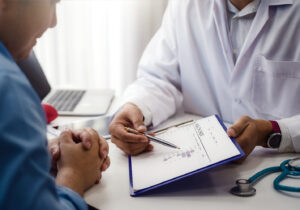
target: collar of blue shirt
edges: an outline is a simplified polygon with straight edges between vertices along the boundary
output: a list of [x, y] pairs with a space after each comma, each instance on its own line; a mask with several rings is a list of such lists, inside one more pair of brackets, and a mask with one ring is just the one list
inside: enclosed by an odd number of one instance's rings
[[14, 61], [13, 57], [12, 56], [3, 43], [0, 41], [0, 53], [6, 57], [8, 59], [12, 61]]

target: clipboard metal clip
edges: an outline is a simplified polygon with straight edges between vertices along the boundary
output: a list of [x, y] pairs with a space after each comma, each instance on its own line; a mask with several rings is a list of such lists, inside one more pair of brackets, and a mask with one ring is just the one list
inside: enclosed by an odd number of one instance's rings
[[195, 120], [188, 120], [190, 121], [186, 121], [178, 124], [172, 125], [168, 127], [158, 130], [154, 132], [156, 134], [164, 132], [172, 128], [180, 127], [189, 125], [195, 122]]

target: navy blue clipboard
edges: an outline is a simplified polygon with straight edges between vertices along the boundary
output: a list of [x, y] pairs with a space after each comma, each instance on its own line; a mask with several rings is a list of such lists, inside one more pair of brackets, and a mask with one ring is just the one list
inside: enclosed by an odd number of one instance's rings
[[[234, 138], [230, 138], [233, 143], [236, 147], [240, 153], [240, 154], [230, 158], [208, 166], [203, 168], [198, 169], [194, 171], [192, 171], [188, 173], [174, 178], [155, 185], [136, 191], [134, 191], [133, 184], [132, 167], [131, 158], [130, 154], [128, 157], [129, 169], [130, 192], [130, 194], [133, 198], [134, 197], [144, 194], [144, 193], [160, 187], [174, 182], [193, 175], [210, 169], [224, 164], [243, 157], [245, 155], [243, 151], [237, 143]], [[218, 115], [215, 115], [221, 125], [226, 132], [227, 130], [227, 129], [223, 122]]]

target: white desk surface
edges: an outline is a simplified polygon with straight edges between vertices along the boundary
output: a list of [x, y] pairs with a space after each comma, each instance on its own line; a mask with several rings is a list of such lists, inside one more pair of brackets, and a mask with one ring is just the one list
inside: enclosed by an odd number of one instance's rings
[[[276, 151], [258, 147], [247, 159], [243, 164], [235, 164], [231, 163], [219, 167], [176, 182], [141, 197], [131, 197], [129, 193], [129, 182], [128, 159], [126, 155], [113, 144], [109, 141], [110, 149], [111, 167], [104, 173], [100, 184], [93, 187], [85, 193], [85, 199], [88, 203], [97, 208], [103, 210], [146, 210], [150, 209], [163, 210], [169, 209], [176, 210], [189, 209], [187, 210], [198, 209], [220, 209], [224, 210], [228, 209], [233, 210], [268, 209], [272, 210], [287, 209], [300, 209], [300, 193], [284, 193], [274, 190], [273, 185], [273, 181], [278, 174], [272, 174], [265, 177], [255, 185], [257, 191], [255, 196], [251, 197], [237, 197], [230, 194], [229, 191], [235, 184], [235, 180], [241, 178], [248, 178], [257, 172], [271, 166], [277, 166], [284, 160], [300, 156], [299, 154], [280, 154]], [[196, 117], [189, 115], [180, 115], [161, 126], [165, 127], [171, 123], [181, 122]], [[300, 179], [289, 179], [281, 183], [300, 187]], [[72, 119], [68, 117], [68, 122]]]

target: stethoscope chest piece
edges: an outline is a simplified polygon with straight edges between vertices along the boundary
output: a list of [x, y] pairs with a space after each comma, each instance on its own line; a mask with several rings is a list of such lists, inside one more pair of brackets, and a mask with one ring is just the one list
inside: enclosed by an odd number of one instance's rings
[[256, 182], [263, 177], [269, 174], [274, 173], [281, 172], [273, 182], [273, 185], [276, 190], [292, 192], [299, 192], [300, 194], [300, 187], [296, 187], [288, 186], [280, 184], [284, 179], [294, 177], [300, 177], [300, 158], [295, 158], [293, 159], [289, 159], [284, 161], [279, 165], [281, 166], [270, 167], [258, 172], [248, 179], [238, 179], [236, 182], [236, 186], [232, 188], [230, 192], [234, 195], [239, 196], [245, 197], [248, 196], [252, 196], [256, 194], [256, 191], [254, 187], [253, 187]]
[[234, 187], [229, 191], [233, 194], [237, 196], [246, 197], [252, 196], [255, 195], [256, 191], [256, 190], [252, 185], [250, 181], [246, 179], [238, 179], [236, 182], [237, 186]]

